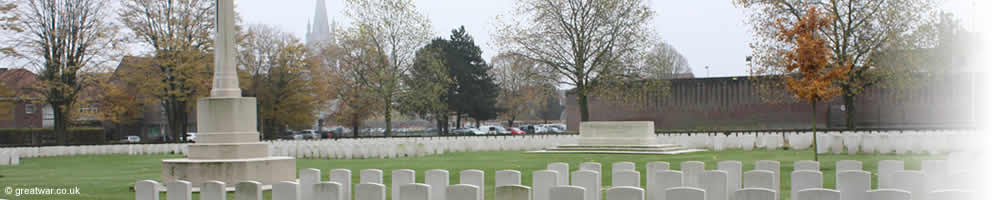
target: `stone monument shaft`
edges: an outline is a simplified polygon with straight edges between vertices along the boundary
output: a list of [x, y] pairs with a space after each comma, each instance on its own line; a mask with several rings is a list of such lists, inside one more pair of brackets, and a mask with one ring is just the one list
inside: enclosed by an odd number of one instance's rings
[[211, 97], [241, 97], [241, 92], [239, 86], [235, 60], [236, 55], [235, 36], [235, 27], [234, 0], [217, 0], [217, 23], [215, 39], [215, 59], [213, 83], [213, 88], [211, 91]]
[[251, 97], [242, 97], [238, 82], [235, 59], [235, 30], [234, 0], [217, 0], [217, 24], [215, 40], [215, 73], [213, 79], [213, 87], [210, 97], [197, 99], [197, 134], [196, 143], [187, 145], [186, 158], [163, 160], [162, 178], [164, 183], [179, 180], [186, 180], [198, 186], [207, 181], [221, 181], [231, 185], [247, 180], [257, 181], [267, 185], [283, 181], [295, 180], [295, 158], [270, 156], [268, 144], [260, 141], [257, 129], [257, 120], [256, 99]]

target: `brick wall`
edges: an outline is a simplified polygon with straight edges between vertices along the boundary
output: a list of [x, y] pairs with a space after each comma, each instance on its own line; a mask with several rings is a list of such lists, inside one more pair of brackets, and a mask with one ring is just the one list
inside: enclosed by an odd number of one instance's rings
[[[763, 92], [747, 77], [723, 77], [718, 78], [676, 79], [670, 82], [669, 95], [650, 95], [639, 104], [624, 104], [609, 97], [593, 97], [589, 99], [591, 121], [654, 121], [657, 129], [715, 130], [732, 129], [775, 129], [810, 128], [812, 113], [808, 102], [794, 100], [789, 93], [779, 90], [775, 92]], [[933, 77], [902, 89], [872, 88], [856, 99], [858, 127], [881, 128], [969, 127], [976, 123], [973, 108], [979, 104], [971, 86], [978, 78], [966, 73], [958, 73], [943, 76]], [[841, 111], [842, 97], [836, 97], [830, 101], [817, 104], [817, 128], [839, 128], [845, 126], [845, 112]], [[580, 118], [576, 93], [569, 92], [566, 98], [566, 121], [570, 130], [578, 130]], [[765, 94], [769, 100], [762, 99]]]

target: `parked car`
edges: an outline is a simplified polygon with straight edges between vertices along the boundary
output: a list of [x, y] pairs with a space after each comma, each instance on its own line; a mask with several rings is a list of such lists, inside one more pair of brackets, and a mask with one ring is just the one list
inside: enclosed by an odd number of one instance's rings
[[139, 143], [141, 140], [142, 139], [138, 136], [134, 136], [135, 135], [131, 136], [127, 136], [125, 140], [126, 142], [131, 143]]
[[196, 137], [197, 133], [193, 132], [190, 132], [186, 133], [186, 138], [187, 142], [196, 142]]
[[566, 131], [566, 126], [563, 124], [544, 124], [540, 126], [542, 126], [546, 128], [550, 133], [565, 133]]
[[487, 125], [489, 126], [480, 126], [480, 128], [479, 129], [488, 133], [489, 134], [510, 134], [510, 131], [509, 131], [504, 128], [500, 126], [491, 126]]
[[463, 135], [461, 134], [470, 135], [485, 135], [488, 133], [478, 128], [462, 128], [460, 129], [455, 129], [453, 132], [453, 133]]
[[510, 130], [510, 134], [515, 135], [521, 135], [526, 133], [526, 132], [516, 127], [507, 127], [508, 130]]
[[540, 125], [525, 125], [520, 127], [520, 129], [530, 134], [533, 134], [548, 133], [552, 131], [550, 129]]

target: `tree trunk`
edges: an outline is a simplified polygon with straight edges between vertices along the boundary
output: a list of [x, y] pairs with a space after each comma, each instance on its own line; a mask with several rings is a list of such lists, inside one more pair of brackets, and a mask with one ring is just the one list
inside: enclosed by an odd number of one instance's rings
[[509, 120], [508, 121], [508, 127], [513, 127], [513, 124], [515, 120], [513, 118]]
[[477, 119], [475, 121], [475, 126], [476, 128], [480, 128], [481, 120]]
[[358, 138], [359, 136], [359, 132], [360, 122], [359, 117], [360, 119], [360, 114], [356, 112], [355, 112], [353, 120], [351, 121], [352, 131], [354, 138]]
[[461, 125], [461, 113], [456, 112], [456, 124], [455, 129], [459, 129], [462, 128]]
[[66, 113], [67, 109], [63, 109], [63, 105], [57, 105], [50, 102], [53, 111], [54, 119], [54, 130], [57, 142], [57, 144], [63, 145], [68, 144], [69, 139], [69, 135], [67, 131], [67, 118]]
[[580, 116], [580, 122], [583, 122], [590, 121], [589, 116], [588, 95], [584, 92], [579, 92], [578, 95], [578, 99], [577, 99]]
[[387, 105], [385, 105], [385, 129], [384, 136], [389, 137], [391, 133], [392, 123], [391, 103], [387, 103]]
[[849, 93], [845, 93], [843, 96], [844, 103], [846, 108], [846, 115], [845, 113], [846, 121], [846, 125], [848, 129], [854, 129], [856, 128], [855, 117], [855, 100], [854, 95], [853, 95]]
[[818, 143], [816, 129], [816, 120], [817, 116], [816, 107], [816, 102], [811, 102], [812, 114], [812, 126], [814, 149], [814, 161], [818, 161]]

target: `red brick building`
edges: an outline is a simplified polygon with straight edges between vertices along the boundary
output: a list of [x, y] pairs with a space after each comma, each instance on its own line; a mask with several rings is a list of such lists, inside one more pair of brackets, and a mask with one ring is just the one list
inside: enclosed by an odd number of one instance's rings
[[30, 88], [39, 81], [36, 74], [24, 69], [14, 69], [0, 68], [0, 82], [7, 91], [0, 99], [5, 106], [9, 106], [9, 110], [0, 117], [0, 128], [43, 128], [44, 104], [38, 96], [33, 94]]

